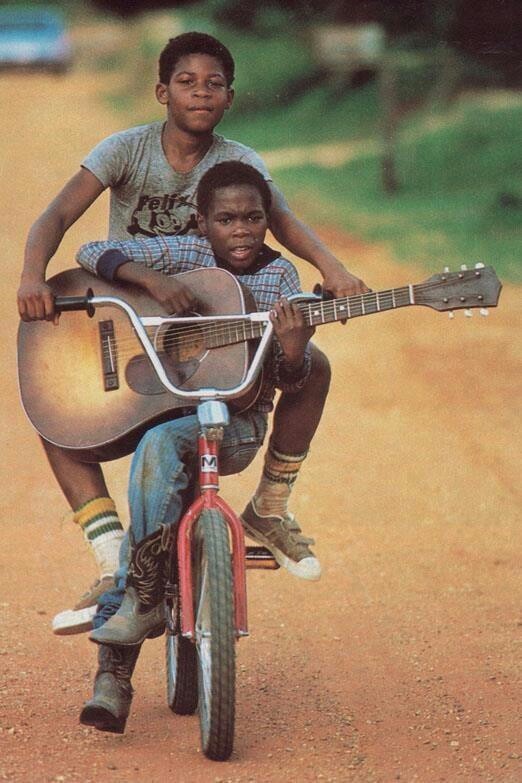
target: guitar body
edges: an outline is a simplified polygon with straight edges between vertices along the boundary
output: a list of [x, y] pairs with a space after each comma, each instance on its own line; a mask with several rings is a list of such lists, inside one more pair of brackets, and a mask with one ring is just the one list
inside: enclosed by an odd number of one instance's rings
[[[101, 461], [120, 457], [133, 451], [143, 433], [154, 424], [183, 414], [191, 401], [178, 399], [162, 386], [125, 313], [119, 307], [98, 307], [92, 319], [84, 312], [68, 312], [61, 316], [58, 326], [45, 321], [21, 322], [18, 334], [18, 366], [20, 390], [23, 406], [32, 424], [43, 438], [51, 443], [72, 451], [82, 460]], [[197, 327], [190, 326], [191, 341], [178, 345], [174, 328], [163, 325], [153, 333], [153, 341], [169, 378], [185, 390], [216, 386], [223, 389], [233, 388], [244, 379], [249, 364], [249, 344], [244, 342], [208, 349]], [[183, 283], [192, 290], [198, 302], [198, 314], [204, 316], [245, 313], [256, 309], [252, 295], [227, 271], [217, 268], [192, 270], [178, 275]], [[158, 304], [139, 288], [100, 280], [79, 269], [59, 273], [48, 281], [56, 296], [79, 296], [91, 287], [96, 295], [117, 296], [127, 301], [139, 315], [167, 315]], [[241, 397], [240, 409], [245, 409], [254, 401], [258, 391], [250, 391], [247, 399]]]

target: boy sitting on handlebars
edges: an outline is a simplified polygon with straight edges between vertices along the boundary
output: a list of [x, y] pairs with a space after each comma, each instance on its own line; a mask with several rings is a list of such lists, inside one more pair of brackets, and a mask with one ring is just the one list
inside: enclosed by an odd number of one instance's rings
[[[193, 305], [176, 273], [204, 267], [221, 267], [233, 273], [250, 289], [260, 310], [269, 310], [275, 333], [271, 355], [266, 361], [261, 393], [248, 411], [232, 415], [220, 448], [222, 474], [237, 473], [248, 466], [263, 442], [276, 387], [290, 393], [298, 391], [308, 379], [311, 362], [308, 342], [314, 330], [306, 326], [300, 310], [287, 299], [301, 290], [294, 266], [264, 244], [271, 198], [267, 182], [255, 168], [241, 162], [229, 161], [215, 165], [202, 178], [198, 187], [198, 222], [203, 237], [189, 236], [89, 243], [81, 248], [76, 259], [86, 269], [104, 278], [139, 285], [169, 312], [171, 299], [185, 300], [187, 310]], [[90, 638], [101, 645], [93, 698], [85, 704], [80, 717], [82, 723], [107, 731], [123, 732], [133, 696], [130, 680], [143, 640], [152, 633], [161, 632], [164, 622], [163, 598], [166, 560], [171, 540], [171, 527], [179, 521], [182, 508], [182, 494], [191, 481], [190, 469], [197, 452], [198, 421], [193, 414], [155, 426], [144, 435], [133, 457], [129, 482], [129, 499], [132, 545], [128, 567], [122, 546], [123, 564], [116, 576], [118, 588], [103, 596]], [[320, 566], [292, 514], [282, 512], [303, 458], [298, 454], [295, 461], [282, 460], [271, 475], [265, 475], [241, 518], [248, 535], [271, 550], [277, 560], [291, 570], [292, 561], [306, 571], [309, 579], [319, 579]]]

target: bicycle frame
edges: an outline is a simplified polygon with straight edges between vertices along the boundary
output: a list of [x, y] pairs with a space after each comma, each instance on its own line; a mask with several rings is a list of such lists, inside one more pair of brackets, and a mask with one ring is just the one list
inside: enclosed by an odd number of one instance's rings
[[203, 402], [198, 407], [198, 417], [201, 427], [198, 443], [199, 483], [200, 494], [185, 513], [179, 524], [177, 539], [181, 632], [184, 637], [195, 640], [195, 627], [191, 552], [195, 525], [202, 511], [206, 508], [216, 508], [221, 511], [230, 531], [232, 544], [232, 558], [236, 637], [248, 636], [246, 585], [246, 557], [243, 527], [238, 517], [228, 504], [219, 495], [219, 445], [229, 418], [226, 406], [218, 402]]

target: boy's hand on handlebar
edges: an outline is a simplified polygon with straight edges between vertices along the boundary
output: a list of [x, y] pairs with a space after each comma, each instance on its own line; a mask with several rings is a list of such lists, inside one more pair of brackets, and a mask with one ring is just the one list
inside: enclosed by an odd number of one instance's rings
[[197, 301], [192, 292], [183, 284], [173, 277], [166, 276], [160, 273], [152, 274], [147, 284], [147, 289], [149, 293], [161, 306], [168, 314], [181, 314], [185, 312], [193, 311], [196, 306]]
[[274, 331], [279, 341], [288, 365], [298, 368], [302, 365], [305, 349], [308, 342], [316, 329], [306, 325], [303, 315], [295, 304], [282, 297], [270, 313], [270, 319], [274, 327]]
[[55, 324], [58, 323], [59, 315], [55, 310], [54, 303], [54, 295], [49, 285], [42, 280], [34, 280], [22, 278], [18, 291], [17, 298], [19, 315], [23, 321], [28, 322], [39, 320], [53, 321]]

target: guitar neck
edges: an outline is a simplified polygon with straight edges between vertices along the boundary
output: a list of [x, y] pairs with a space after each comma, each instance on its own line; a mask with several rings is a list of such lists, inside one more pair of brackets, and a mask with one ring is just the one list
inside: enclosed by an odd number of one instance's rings
[[303, 314], [308, 325], [313, 326], [372, 314], [415, 304], [414, 293], [415, 286], [409, 285], [398, 288], [335, 299], [299, 302], [298, 306]]
[[[414, 297], [414, 286], [409, 285], [398, 288], [329, 300], [303, 301], [298, 301], [297, 305], [309, 326], [315, 326], [372, 314], [415, 304]], [[221, 322], [215, 325], [209, 325], [204, 328], [205, 336], [205, 344], [209, 349], [262, 337], [265, 327], [265, 322], [245, 320], [230, 322]]]

